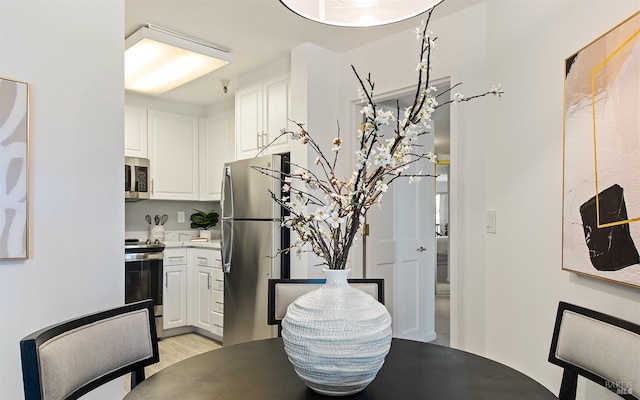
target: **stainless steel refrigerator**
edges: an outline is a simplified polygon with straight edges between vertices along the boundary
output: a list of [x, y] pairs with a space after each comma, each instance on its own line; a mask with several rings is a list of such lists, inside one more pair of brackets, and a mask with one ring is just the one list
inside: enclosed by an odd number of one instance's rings
[[223, 174], [221, 209], [222, 258], [224, 275], [224, 318], [223, 345], [228, 345], [277, 336], [277, 331], [275, 327], [267, 325], [267, 296], [268, 278], [289, 278], [289, 256], [284, 254], [278, 255], [278, 249], [289, 247], [288, 229], [281, 228], [281, 220], [285, 211], [272, 199], [269, 190], [281, 197], [282, 182], [258, 171], [254, 167], [260, 167], [268, 170], [288, 172], [288, 154], [264, 156], [225, 164]]

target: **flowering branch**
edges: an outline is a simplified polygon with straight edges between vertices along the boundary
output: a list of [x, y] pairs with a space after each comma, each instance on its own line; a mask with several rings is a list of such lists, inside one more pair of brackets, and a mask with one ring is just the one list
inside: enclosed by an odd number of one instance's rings
[[[447, 104], [466, 102], [490, 95], [501, 97], [503, 92], [499, 85], [486, 92], [466, 97], [458, 92], [440, 104], [437, 100], [462, 84], [457, 84], [436, 96], [436, 89], [430, 82], [432, 52], [437, 49], [436, 38], [428, 28], [433, 9], [428, 12], [427, 21], [415, 31], [421, 41], [420, 56], [417, 68], [418, 80], [412, 105], [401, 112], [399, 102], [396, 100], [396, 114], [378, 107], [374, 99], [375, 84], [368, 74], [364, 80], [352, 65], [352, 69], [359, 84], [359, 95], [364, 105], [361, 110], [363, 121], [356, 137], [355, 165], [351, 176], [339, 179], [335, 169], [342, 146], [342, 141], [339, 123], [337, 127], [337, 135], [332, 142], [333, 157], [327, 157], [319, 145], [301, 123], [294, 121], [296, 128], [292, 130], [283, 130], [269, 145], [286, 135], [292, 140], [299, 140], [316, 154], [315, 164], [320, 172], [292, 163], [293, 172], [285, 173], [262, 167], [253, 167], [258, 171], [280, 181], [282, 193], [269, 192], [274, 201], [290, 212], [281, 223], [298, 234], [289, 248], [278, 250], [285, 253], [295, 249], [298, 254], [310, 251], [323, 259], [322, 264], [332, 269], [345, 269], [349, 252], [365, 219], [366, 214], [372, 206], [381, 202], [384, 194], [392, 183], [399, 178], [408, 178], [410, 183], [418, 183], [422, 177], [435, 177], [421, 172], [408, 173], [409, 167], [424, 160], [434, 162], [436, 157], [433, 153], [414, 151], [421, 146], [416, 142], [420, 136], [431, 134], [431, 116], [435, 110]], [[393, 123], [393, 136], [384, 137], [381, 127]]]

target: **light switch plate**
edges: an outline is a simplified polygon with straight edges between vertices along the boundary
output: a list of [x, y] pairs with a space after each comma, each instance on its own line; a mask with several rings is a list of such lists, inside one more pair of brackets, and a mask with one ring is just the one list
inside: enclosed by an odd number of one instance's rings
[[496, 232], [496, 210], [487, 210], [486, 213], [486, 232], [489, 233], [495, 234]]
[[180, 223], [184, 223], [185, 221], [185, 212], [183, 211], [178, 211], [177, 222]]

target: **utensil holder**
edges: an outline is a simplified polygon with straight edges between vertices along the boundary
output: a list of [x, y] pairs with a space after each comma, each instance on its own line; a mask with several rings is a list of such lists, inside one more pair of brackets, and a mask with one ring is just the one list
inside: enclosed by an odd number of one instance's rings
[[153, 243], [156, 239], [157, 240], [161, 242], [164, 242], [165, 238], [165, 230], [164, 225], [154, 225], [152, 224], [148, 226], [148, 237], [149, 241]]

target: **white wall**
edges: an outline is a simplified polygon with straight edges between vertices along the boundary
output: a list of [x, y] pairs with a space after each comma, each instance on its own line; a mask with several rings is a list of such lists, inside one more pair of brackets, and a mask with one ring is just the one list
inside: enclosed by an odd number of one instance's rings
[[[305, 128], [322, 148], [323, 153], [328, 156], [332, 156], [331, 147], [332, 141], [337, 135], [337, 122], [340, 118], [340, 111], [339, 104], [335, 99], [339, 98], [340, 76], [340, 58], [338, 54], [310, 43], [305, 43], [293, 49], [291, 53], [290, 102], [291, 119], [304, 124]], [[291, 278], [321, 278], [325, 276], [318, 265], [323, 261], [312, 253], [304, 254], [298, 258], [292, 251], [291, 260]], [[301, 141], [294, 141], [291, 145], [291, 155], [293, 163], [307, 168], [313, 171], [318, 168], [314, 164], [317, 155], [309, 146], [303, 145]], [[297, 128], [292, 122], [288, 127], [293, 130]], [[346, 149], [343, 154], [348, 155], [350, 150]]]
[[[562, 145], [564, 59], [630, 16], [640, 8], [639, 0], [565, 0], [561, 1], [505, 0], [490, 0], [488, 4], [488, 67], [492, 81], [501, 81], [506, 92], [504, 100], [490, 103], [490, 127], [487, 131], [486, 182], [486, 208], [497, 210], [497, 235], [486, 235], [486, 353], [536, 378], [555, 390], [560, 384], [559, 368], [546, 362], [555, 313], [559, 299], [569, 301], [640, 323], [640, 290], [580, 276], [561, 270], [562, 254]], [[589, 384], [587, 399], [610, 398]]]
[[127, 91], [125, 94], [125, 105], [156, 110], [173, 113], [199, 117], [203, 117], [207, 115], [205, 106], [191, 104], [164, 100], [160, 98]]
[[[123, 113], [123, 62], [124, 0], [66, 1], [0, 0], [0, 76], [26, 81], [30, 84], [30, 246], [30, 259], [23, 262], [0, 262], [0, 399], [13, 400], [23, 398], [19, 340], [31, 332], [61, 320], [123, 303], [124, 277], [122, 249], [124, 226], [124, 203], [122, 199]], [[122, 398], [122, 381], [117, 381], [97, 393], [106, 399]]]
[[[476, 6], [432, 22], [440, 45], [435, 57], [434, 77], [438, 78], [452, 75], [452, 82], [464, 81], [463, 93], [470, 94], [488, 89], [495, 83], [501, 83], [506, 92], [502, 100], [484, 99], [452, 108], [451, 193], [452, 221], [452, 341], [455, 346], [483, 354], [521, 370], [557, 393], [560, 383], [561, 369], [546, 362], [558, 300], [564, 300], [577, 303], [640, 323], [640, 290], [580, 276], [561, 270], [562, 170], [562, 119], [564, 59], [640, 9], [640, 0], [488, 0]], [[344, 54], [345, 64], [353, 64], [364, 74], [371, 72], [380, 96], [408, 87], [415, 82], [416, 44], [414, 32], [404, 32]], [[580, 383], [580, 399], [604, 399], [612, 396], [595, 385]], [[485, 209], [497, 209], [497, 234], [485, 234]], [[355, 99], [355, 80], [346, 73], [344, 97]]]

